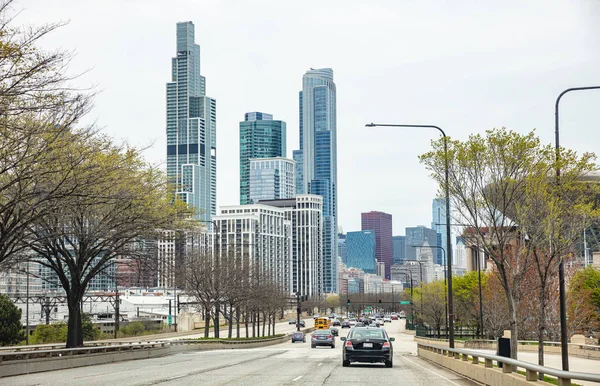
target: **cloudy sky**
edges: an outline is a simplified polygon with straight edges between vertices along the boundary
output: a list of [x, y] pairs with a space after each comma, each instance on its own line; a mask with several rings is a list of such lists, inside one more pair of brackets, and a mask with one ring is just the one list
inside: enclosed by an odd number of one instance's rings
[[[288, 123], [288, 157], [298, 146], [298, 93], [303, 73], [309, 68], [333, 67], [337, 86], [339, 223], [345, 231], [360, 230], [360, 212], [378, 210], [394, 214], [394, 234], [404, 234], [404, 227], [431, 224], [431, 202], [438, 190], [417, 158], [438, 135], [436, 131], [401, 129], [364, 128], [367, 122], [440, 125], [451, 137], [462, 139], [490, 128], [506, 126], [524, 134], [534, 128], [545, 143], [553, 142], [553, 118], [555, 97], [566, 87], [600, 84], [600, 0], [429, 1], [425, 0], [284, 0], [18, 0], [13, 8], [20, 13], [14, 22], [24, 25], [69, 20], [69, 24], [42, 41], [43, 48], [72, 50], [78, 53], [69, 71], [73, 74], [89, 69], [76, 83], [83, 88], [92, 85], [100, 92], [88, 122], [96, 122], [105, 132], [136, 146], [152, 146], [145, 152], [149, 161], [165, 164], [165, 84], [170, 78], [170, 60], [175, 54], [175, 23], [192, 20], [196, 27], [196, 41], [201, 47], [201, 72], [207, 79], [207, 95], [217, 98], [218, 206], [239, 203], [238, 123], [249, 110], [267, 112]], [[570, 95], [561, 102], [561, 144], [575, 150], [600, 152], [600, 91], [588, 91]]]

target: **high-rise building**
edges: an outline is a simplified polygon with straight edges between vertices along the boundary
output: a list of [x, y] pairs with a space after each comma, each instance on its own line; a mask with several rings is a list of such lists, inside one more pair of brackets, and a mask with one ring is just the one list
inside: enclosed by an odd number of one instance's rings
[[392, 215], [383, 212], [373, 211], [361, 214], [361, 230], [372, 230], [375, 232], [376, 244], [376, 258], [378, 262], [383, 262], [385, 265], [385, 279], [390, 279], [390, 270], [393, 258], [392, 239]]
[[421, 247], [424, 246], [426, 241], [428, 246], [437, 246], [437, 232], [434, 230], [421, 225], [416, 227], [409, 227], [405, 228], [406, 239], [405, 244], [406, 247], [405, 252], [406, 260], [417, 260], [417, 247]]
[[[445, 198], [435, 198], [432, 203], [432, 219], [431, 228], [435, 230], [438, 234], [438, 245], [444, 248], [444, 252], [447, 248], [447, 231], [445, 223], [446, 223], [446, 205]], [[434, 255], [435, 257], [434, 263], [440, 265], [444, 264], [444, 253], [439, 247]]]
[[376, 235], [374, 231], [370, 230], [362, 230], [364, 231], [348, 232], [346, 235], [346, 266], [348, 267], [360, 269], [367, 273], [375, 274], [377, 270], [376, 251]]
[[402, 264], [406, 258], [405, 254], [406, 252], [406, 236], [393, 236], [392, 239], [393, 262], [393, 264]]
[[255, 203], [261, 200], [288, 199], [296, 196], [296, 179], [295, 175], [296, 167], [296, 162], [286, 158], [278, 157], [272, 158], [264, 158], [250, 159], [249, 172], [249, 203]]
[[347, 257], [346, 238], [346, 234], [342, 233], [338, 233], [338, 255], [341, 259], [344, 264], [346, 264]]
[[242, 205], [251, 203], [250, 196], [250, 160], [259, 158], [286, 157], [286, 124], [284, 121], [274, 120], [271, 114], [256, 112], [245, 113], [245, 120], [239, 123], [240, 159], [240, 204]]
[[336, 86], [333, 80], [333, 71], [331, 68], [311, 69], [303, 75], [303, 88], [299, 95], [300, 127], [300, 150], [293, 152], [294, 160], [298, 163], [297, 176], [297, 193], [321, 195], [323, 198], [323, 239], [324, 291], [330, 293], [337, 292], [337, 212], [337, 169]]
[[217, 242], [216, 247], [217, 256], [224, 256], [229, 255], [239, 259], [242, 265], [251, 267], [251, 272], [257, 272], [270, 278], [284, 289], [289, 294], [294, 293], [291, 290], [292, 224], [283, 209], [259, 204], [228, 206], [221, 208], [221, 214], [213, 217], [216, 224], [218, 236], [215, 232], [218, 240], [228, 240], [228, 243]]
[[298, 195], [292, 199], [259, 201], [259, 204], [283, 209], [287, 220], [291, 220], [292, 228], [292, 249], [291, 272], [291, 292], [304, 296], [315, 297], [323, 294], [323, 283], [322, 210], [323, 197], [312, 195]]
[[167, 113], [166, 118], [167, 148], [167, 175], [174, 185], [176, 196], [196, 209], [195, 217], [207, 221], [216, 213], [216, 100], [205, 95], [206, 82], [200, 71], [200, 47], [195, 42], [194, 24], [190, 22], [177, 23], [176, 36], [176, 56], [172, 58], [172, 79], [166, 86]]

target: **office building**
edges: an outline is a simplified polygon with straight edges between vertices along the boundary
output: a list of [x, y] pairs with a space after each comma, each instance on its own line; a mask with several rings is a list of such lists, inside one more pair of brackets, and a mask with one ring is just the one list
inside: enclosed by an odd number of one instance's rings
[[271, 207], [280, 208], [284, 211], [286, 220], [291, 221], [292, 243], [291, 270], [291, 293], [312, 297], [323, 295], [323, 249], [322, 245], [323, 225], [322, 212], [323, 198], [316, 195], [297, 195], [294, 199], [260, 201], [259, 204]]
[[376, 260], [385, 264], [385, 278], [390, 280], [390, 268], [392, 264], [393, 255], [392, 244], [392, 215], [382, 212], [373, 211], [361, 214], [361, 230], [372, 230], [375, 232], [376, 244]]
[[324, 292], [333, 293], [337, 292], [337, 212], [337, 169], [336, 86], [333, 80], [333, 70], [329, 68], [323, 69], [311, 69], [303, 75], [303, 89], [299, 94], [300, 130], [300, 149], [293, 153], [294, 160], [300, 165], [297, 169], [297, 192], [319, 195], [323, 197], [323, 238]]
[[346, 238], [346, 234], [342, 233], [338, 233], [338, 257], [340, 257], [343, 263], [346, 264], [347, 258]]
[[401, 264], [405, 261], [406, 257], [405, 255], [406, 251], [406, 236], [393, 236], [392, 239], [393, 264]]
[[200, 47], [195, 42], [194, 24], [190, 22], [177, 23], [176, 34], [176, 56], [172, 58], [171, 80], [166, 87], [167, 176], [174, 185], [176, 196], [196, 209], [195, 218], [207, 221], [216, 213], [216, 100], [205, 95], [206, 81], [200, 70]]
[[374, 274], [377, 272], [376, 249], [376, 236], [374, 231], [370, 230], [364, 231], [348, 232], [346, 235], [346, 265], [347, 267], [360, 269], [366, 273], [370, 273]]
[[250, 165], [251, 159], [282, 157], [286, 157], [286, 123], [279, 120], [274, 120], [271, 114], [256, 112], [245, 113], [245, 120], [239, 123], [239, 140], [240, 146], [239, 151], [240, 173], [240, 204], [242, 205], [251, 203], [250, 194]]
[[287, 199], [295, 197], [296, 193], [296, 182], [295, 177], [296, 165], [295, 161], [281, 157], [265, 158], [250, 159], [249, 170], [249, 203], [255, 203], [262, 200]]
[[409, 227], [405, 228], [406, 238], [405, 245], [406, 247], [405, 252], [406, 260], [417, 260], [417, 251], [416, 247], [423, 246], [426, 241], [428, 246], [437, 246], [437, 232], [434, 230], [421, 225], [416, 227]]
[[[437, 245], [443, 247], [445, 252], [447, 248], [447, 240], [446, 217], [446, 205], [445, 198], [435, 198], [432, 203], [432, 218], [431, 229], [434, 229], [438, 234], [438, 240]], [[435, 259], [434, 263], [439, 265], [445, 264], [444, 253], [439, 247], [435, 254]], [[454, 248], [452, 246], [451, 251]], [[454, 243], [450, 243], [453, 245]]]

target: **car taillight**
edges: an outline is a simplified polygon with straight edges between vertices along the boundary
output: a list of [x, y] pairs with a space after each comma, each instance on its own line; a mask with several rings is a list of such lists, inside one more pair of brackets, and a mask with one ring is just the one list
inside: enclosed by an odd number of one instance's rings
[[388, 348], [390, 347], [390, 343], [388, 342], [384, 342], [382, 347], [384, 348]]
[[345, 347], [348, 348], [353, 349], [353, 345], [352, 342], [347, 340], [345, 344]]
[[313, 334], [312, 339], [316, 339], [318, 338], [314, 335]]
[[332, 339], [333, 337], [334, 336], [330, 335], [326, 337], [329, 339]]

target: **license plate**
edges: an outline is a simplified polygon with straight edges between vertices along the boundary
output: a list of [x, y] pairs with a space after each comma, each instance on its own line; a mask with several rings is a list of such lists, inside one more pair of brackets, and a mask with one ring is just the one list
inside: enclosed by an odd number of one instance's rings
[[318, 339], [319, 339], [323, 340], [327, 338], [323, 337], [319, 337]]
[[373, 343], [364, 343], [363, 346], [365, 348], [371, 348], [373, 347]]

